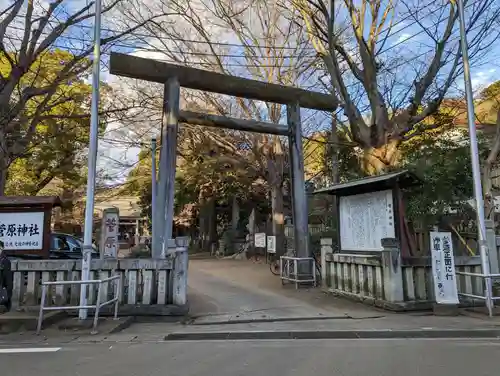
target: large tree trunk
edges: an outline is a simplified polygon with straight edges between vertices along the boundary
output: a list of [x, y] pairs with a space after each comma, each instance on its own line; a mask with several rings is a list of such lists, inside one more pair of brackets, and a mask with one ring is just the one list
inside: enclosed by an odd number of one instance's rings
[[[339, 166], [339, 146], [338, 142], [339, 142], [337, 130], [337, 123], [335, 114], [332, 114], [333, 118], [332, 118], [330, 139], [331, 145], [330, 149], [331, 151], [331, 165], [327, 170], [331, 170], [331, 174], [332, 184], [338, 184], [340, 179]], [[328, 158], [325, 159], [328, 160]]]
[[370, 175], [377, 175], [385, 173], [388, 169], [397, 165], [400, 157], [399, 148], [401, 141], [393, 140], [387, 144], [378, 148], [367, 148], [363, 150], [363, 168], [366, 173]]
[[494, 206], [494, 196], [492, 190], [492, 164], [485, 163], [482, 173], [482, 185], [484, 198], [485, 214], [485, 219], [490, 220], [494, 220], [495, 209]]
[[207, 207], [207, 203], [205, 199], [201, 197], [200, 201], [199, 222], [199, 230], [198, 247], [201, 251], [206, 252], [210, 251], [208, 244], [208, 232], [209, 234], [208, 228]]
[[232, 231], [236, 234], [237, 229], [238, 231], [238, 227], [240, 216], [240, 209], [237, 197], [233, 195], [232, 204], [231, 224], [231, 227]]
[[210, 198], [208, 204], [207, 212], [208, 230], [208, 241], [209, 249], [212, 250], [212, 246], [217, 243], [217, 221], [216, 206], [216, 202], [214, 198]]
[[500, 151], [500, 108], [497, 112], [496, 129], [496, 135], [494, 140], [491, 146], [489, 154], [484, 164], [482, 174], [482, 183], [485, 205], [485, 215], [486, 219], [494, 220], [495, 209], [494, 206], [494, 198], [492, 180], [493, 171], [494, 165], [498, 158]]
[[[336, 185], [340, 182], [339, 159], [339, 141], [337, 125], [337, 120], [335, 114], [332, 114], [332, 118], [330, 140], [331, 144], [330, 149], [331, 166], [327, 166], [327, 170], [331, 171], [331, 179], [332, 185]], [[331, 200], [326, 200], [325, 211], [326, 214], [323, 220], [328, 226], [333, 226], [334, 229], [339, 227], [338, 220], [339, 216], [337, 202], [337, 195], [332, 195]], [[339, 244], [339, 239], [335, 239], [335, 244]], [[333, 218], [333, 221], [330, 221], [329, 218]], [[324, 159], [328, 161], [328, 157]]]

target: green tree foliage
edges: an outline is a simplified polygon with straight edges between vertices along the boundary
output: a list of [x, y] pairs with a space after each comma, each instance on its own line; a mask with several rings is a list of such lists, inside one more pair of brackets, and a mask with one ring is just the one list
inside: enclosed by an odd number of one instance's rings
[[[74, 77], [58, 84], [54, 93], [44, 105], [43, 112], [39, 108], [43, 100], [36, 96], [27, 101], [18, 118], [20, 125], [16, 132], [9, 132], [8, 141], [12, 146], [27, 133], [31, 133], [30, 137], [25, 139], [22, 147], [17, 154], [11, 157], [11, 161], [8, 171], [6, 193], [12, 195], [35, 195], [56, 178], [65, 188], [78, 186], [83, 182], [84, 170], [86, 159], [83, 152], [89, 142], [90, 119], [88, 113], [91, 95], [91, 86], [84, 81], [83, 77]], [[29, 72], [23, 76], [19, 83], [18, 93], [29, 87], [40, 87], [46, 82], [51, 82], [61, 73], [66, 63], [74, 58], [72, 54], [66, 51], [58, 49], [42, 53], [32, 66]], [[4, 57], [0, 62], [0, 72], [4, 77], [10, 75], [12, 67]], [[104, 86], [104, 95], [109, 88]], [[86, 60], [81, 63], [87, 66]]]
[[480, 95], [480, 99], [484, 100], [488, 100], [493, 98], [497, 98], [497, 100], [500, 96], [500, 81], [496, 81], [481, 91]]
[[[467, 133], [463, 130], [452, 137], [441, 136], [437, 139], [431, 135], [423, 136], [420, 143], [405, 144], [403, 167], [413, 172], [424, 181], [421, 186], [409, 188], [406, 193], [407, 205], [407, 214], [410, 219], [423, 223], [431, 225], [435, 224], [442, 215], [452, 213], [460, 215], [472, 215], [472, 208], [467, 202], [473, 197], [472, 172], [470, 157], [470, 147], [467, 141]], [[488, 154], [488, 144], [486, 138], [479, 136], [479, 142], [480, 158], [484, 160]]]
[[[174, 211], [175, 216], [174, 220], [177, 226], [186, 228], [197, 224], [201, 211], [208, 202], [215, 200], [218, 227], [225, 228], [230, 221], [232, 198], [237, 197], [243, 211], [250, 211], [250, 207], [261, 206], [260, 211], [267, 212], [269, 208], [265, 199], [268, 188], [264, 180], [259, 178], [255, 173], [239, 160], [235, 160], [234, 156], [226, 148], [219, 145], [230, 143], [240, 149], [240, 157], [246, 153], [244, 145], [239, 145], [241, 140], [235, 135], [228, 132], [219, 131], [219, 137], [208, 137], [196, 127], [181, 130], [179, 138], [177, 165]], [[143, 214], [151, 218], [151, 151], [145, 149], [139, 154], [140, 162], [130, 173], [126, 184], [128, 192], [139, 195]], [[156, 156], [159, 163], [159, 150]]]
[[[93, 38], [88, 32], [88, 22], [94, 18], [95, 1], [79, 2], [64, 0], [56, 0], [42, 6], [41, 2], [16, 0], [3, 3], [1, 11], [2, 17], [0, 24], [0, 134], [0, 195], [4, 195], [7, 181], [8, 169], [14, 164], [13, 171], [21, 173], [24, 163], [16, 162], [19, 158], [32, 158], [33, 162], [45, 157], [51, 159], [51, 172], [46, 172], [45, 166], [35, 166], [36, 170], [31, 177], [39, 182], [11, 182], [10, 192], [26, 189], [26, 193], [33, 193], [52, 175], [63, 174], [66, 167], [57, 165], [76, 162], [73, 158], [80, 144], [88, 136], [72, 129], [87, 125], [85, 118], [89, 116], [82, 111], [89, 100], [89, 88], [81, 81], [88, 76], [92, 61], [88, 58], [94, 50]], [[104, 24], [114, 27], [104, 29], [100, 41], [103, 50], [122, 37], [130, 35], [153, 19], [164, 16], [164, 12], [153, 5], [141, 8], [136, 0], [102, 1], [101, 16]], [[48, 138], [58, 136], [59, 144], [54, 145]], [[55, 154], [51, 155], [47, 148], [53, 148]], [[66, 140], [59, 136], [65, 132]], [[68, 140], [74, 144], [67, 148]]]

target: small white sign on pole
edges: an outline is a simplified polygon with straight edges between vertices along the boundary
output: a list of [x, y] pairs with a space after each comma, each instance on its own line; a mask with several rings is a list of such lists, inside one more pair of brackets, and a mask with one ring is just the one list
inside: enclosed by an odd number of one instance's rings
[[256, 248], [266, 248], [266, 234], [264, 233], [255, 233], [255, 237], [254, 242]]
[[434, 287], [436, 302], [439, 304], [459, 304], [453, 251], [452, 238], [451, 232], [430, 232], [430, 240], [432, 264]]
[[276, 236], [267, 236], [267, 252], [270, 253], [276, 253]]

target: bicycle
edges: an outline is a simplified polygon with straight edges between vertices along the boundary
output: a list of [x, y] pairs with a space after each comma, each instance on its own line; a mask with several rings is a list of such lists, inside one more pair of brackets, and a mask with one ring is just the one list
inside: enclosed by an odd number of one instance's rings
[[256, 251], [250, 252], [248, 249], [248, 245], [247, 243], [243, 243], [241, 244], [240, 244], [232, 255], [226, 255], [226, 252], [223, 250], [217, 250], [214, 254], [217, 259], [233, 258], [237, 257], [243, 253], [245, 253], [246, 258], [247, 260], [251, 260], [255, 263], [259, 263], [261, 260], [261, 255]]
[[270, 270], [272, 274], [277, 276], [281, 274], [281, 265], [280, 260], [275, 257], [274, 258], [270, 263]]
[[261, 259], [261, 255], [255, 250], [255, 248], [253, 252], [249, 252], [248, 249], [246, 253], [247, 260], [250, 260], [254, 262], [255, 263], [260, 263]]
[[225, 254], [225, 252], [220, 250], [216, 250], [214, 256], [215, 254], [216, 259], [222, 259], [226, 257]]
[[245, 251], [245, 243], [241, 244], [239, 244], [237, 248], [233, 254], [226, 254], [226, 249], [220, 250], [222, 249], [218, 249], [214, 252], [214, 256], [218, 259], [222, 259], [226, 258], [235, 257]]
[[318, 284], [322, 280], [321, 265], [321, 258], [318, 254], [313, 252], [312, 256], [314, 260], [316, 277], [316, 283]]

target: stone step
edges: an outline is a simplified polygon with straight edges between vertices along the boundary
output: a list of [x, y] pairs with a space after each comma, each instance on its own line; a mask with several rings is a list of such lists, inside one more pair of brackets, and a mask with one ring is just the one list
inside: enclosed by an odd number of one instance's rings
[[[0, 315], [0, 334], [6, 334], [23, 331], [35, 331], [37, 326], [38, 316], [38, 312], [11, 311], [1, 314]], [[44, 315], [43, 328], [45, 328], [67, 317], [66, 312], [46, 312]]]

